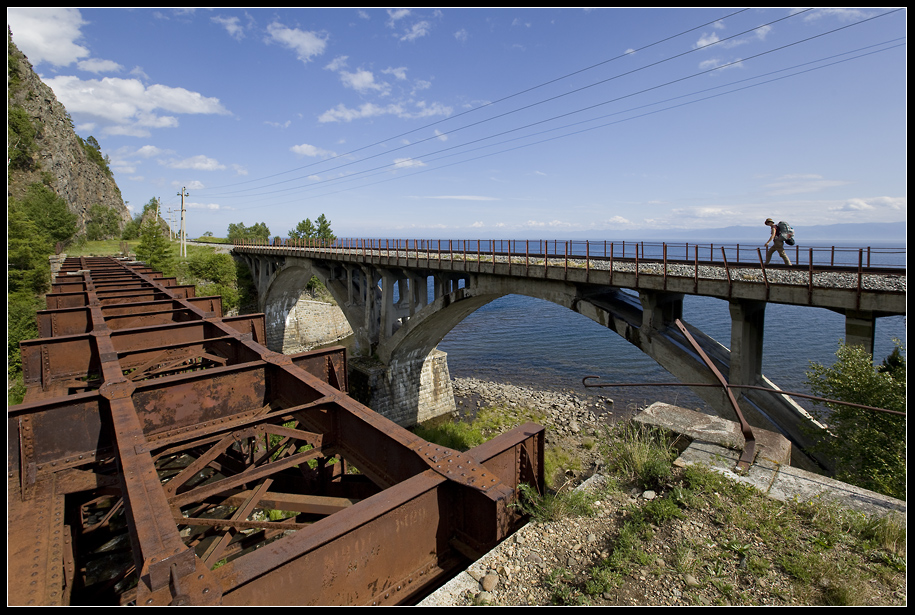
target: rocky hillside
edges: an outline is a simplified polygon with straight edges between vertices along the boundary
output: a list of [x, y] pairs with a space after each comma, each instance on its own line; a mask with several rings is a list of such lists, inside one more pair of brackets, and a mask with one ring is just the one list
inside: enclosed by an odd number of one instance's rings
[[37, 182], [47, 185], [66, 201], [71, 212], [78, 216], [78, 234], [84, 233], [91, 206], [98, 204], [113, 209], [118, 215], [121, 229], [131, 218], [118, 187], [95, 139], [90, 137], [85, 141], [75, 133], [71, 117], [50, 88], [40, 80], [26, 57], [13, 43], [12, 34], [8, 29], [8, 197], [19, 198], [30, 184]]

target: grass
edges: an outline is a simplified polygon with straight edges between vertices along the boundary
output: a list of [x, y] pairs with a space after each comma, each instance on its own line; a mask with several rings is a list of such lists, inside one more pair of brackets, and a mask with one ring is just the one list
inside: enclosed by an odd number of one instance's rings
[[[460, 451], [466, 451], [490, 439], [495, 436], [527, 422], [542, 423], [545, 417], [537, 411], [524, 407], [501, 404], [480, 409], [472, 421], [433, 422], [429, 424], [415, 427], [413, 431], [425, 440]], [[548, 445], [544, 453], [545, 478], [548, 488], [559, 490], [564, 482], [562, 477], [569, 471], [577, 471], [581, 469], [580, 459], [567, 449]]]
[[[609, 544], [606, 555], [580, 573], [561, 568], [544, 575], [543, 585], [554, 605], [602, 604], [608, 597], [629, 589], [629, 596], [643, 596], [645, 606], [653, 603], [644, 584], [675, 575], [687, 604], [770, 605], [853, 605], [893, 603], [893, 588], [905, 587], [906, 528], [903, 516], [870, 517], [822, 500], [781, 502], [702, 466], [674, 467], [678, 446], [664, 432], [632, 422], [623, 422], [607, 430], [598, 442], [606, 463], [602, 472], [610, 485], [599, 492], [576, 491], [561, 483], [541, 495], [523, 486], [519, 505], [537, 521], [546, 523], [591, 516], [595, 499], [608, 500], [608, 488], [622, 497], [632, 489], [657, 491], [657, 498], [628, 504], [606, 538]], [[474, 434], [468, 445], [524, 420], [537, 420], [524, 409], [500, 407], [483, 410], [476, 421], [459, 428]], [[696, 584], [684, 587], [681, 576], [690, 575]]]

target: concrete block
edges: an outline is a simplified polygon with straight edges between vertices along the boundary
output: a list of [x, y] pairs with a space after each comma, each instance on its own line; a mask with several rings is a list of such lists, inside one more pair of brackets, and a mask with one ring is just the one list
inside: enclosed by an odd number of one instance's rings
[[[674, 432], [694, 441], [699, 440], [737, 451], [743, 451], [745, 440], [739, 423], [666, 403], [656, 402], [637, 415], [634, 420]], [[756, 458], [780, 465], [789, 465], [791, 458], [791, 443], [780, 434], [754, 427], [752, 431], [756, 444]]]

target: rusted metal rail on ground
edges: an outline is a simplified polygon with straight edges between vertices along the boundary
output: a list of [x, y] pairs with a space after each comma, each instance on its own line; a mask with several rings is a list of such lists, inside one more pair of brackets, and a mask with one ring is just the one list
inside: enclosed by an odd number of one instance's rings
[[220, 297], [196, 297], [192, 286], [182, 286], [137, 263], [107, 259], [67, 259], [38, 319], [41, 338], [20, 343], [27, 394], [23, 404], [8, 408], [8, 605], [343, 605], [412, 603], [514, 531], [524, 520], [515, 502], [520, 482], [543, 488], [543, 427], [529, 423], [465, 453], [433, 445], [371, 411], [347, 396], [346, 357], [342, 348], [284, 356], [264, 348], [264, 314], [222, 318]]

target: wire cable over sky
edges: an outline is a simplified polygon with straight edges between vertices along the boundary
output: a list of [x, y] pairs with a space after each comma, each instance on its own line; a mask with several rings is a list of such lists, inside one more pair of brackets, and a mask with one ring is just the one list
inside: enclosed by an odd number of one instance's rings
[[[627, 94], [582, 108], [560, 114], [518, 127], [502, 131], [461, 144], [452, 146], [425, 154], [426, 156], [435, 155], [461, 148], [465, 148], [472, 144], [506, 135], [513, 132], [526, 129], [548, 122], [557, 120], [575, 114], [594, 109], [617, 101], [660, 88], [705, 74], [721, 70], [728, 66], [749, 61], [749, 60], [766, 55], [840, 31], [892, 13], [902, 9], [897, 9], [872, 17], [825, 32], [762, 52], [727, 64], [717, 66], [711, 69], [694, 73], [656, 85], [631, 93]], [[244, 198], [261, 197], [274, 194], [279, 194], [292, 191], [309, 191], [331, 182], [350, 181], [354, 178], [380, 172], [387, 172], [395, 168], [397, 165], [385, 164], [348, 175], [317, 181], [312, 181], [306, 186], [296, 186], [279, 190], [264, 192], [263, 189], [267, 187], [279, 185], [293, 181], [305, 179], [301, 177], [272, 184], [259, 188], [259, 193], [254, 195], [246, 194], [249, 190], [228, 193], [220, 195], [209, 195], [208, 198], [212, 198], [218, 196], [222, 198]], [[324, 170], [326, 172], [339, 169], [354, 163], [348, 163], [345, 165], [341, 165]], [[282, 205], [282, 203], [272, 205], [264, 204], [256, 207], [266, 207]], [[511, 111], [502, 114], [496, 117], [503, 117], [515, 111]], [[758, 29], [761, 25], [752, 29], [744, 31], [742, 34]], [[377, 156], [371, 156], [355, 162], [361, 162]], [[415, 171], [402, 177], [407, 177], [419, 173]], [[425, 159], [428, 161], [433, 161], [439, 158]], [[435, 169], [428, 169], [420, 172], [427, 172]], [[538, 103], [534, 103], [525, 107], [528, 108]], [[657, 102], [649, 104], [661, 104], [661, 102]], [[392, 150], [389, 150], [385, 153], [390, 154]], [[476, 122], [472, 126], [483, 122]], [[409, 145], [416, 145], [420, 142], [418, 142]], [[435, 139], [434, 137], [423, 141]], [[585, 121], [596, 121], [594, 119]], [[618, 111], [616, 114], [623, 113]], [[554, 99], [559, 97], [551, 97]], [[463, 127], [456, 130], [461, 130]]]
[[[362, 188], [427, 173], [527, 147], [533, 146], [638, 119], [757, 87], [800, 75], [903, 46], [906, 43], [898, 43], [891, 46], [835, 61], [824, 65], [807, 69], [709, 96], [685, 102], [618, 120], [486, 154], [469, 159], [438, 166], [433, 168], [412, 171], [405, 175], [400, 175], [361, 185], [357, 188]], [[472, 152], [573, 127], [644, 108], [657, 105], [750, 81], [816, 63], [832, 59], [838, 56], [831, 56], [735, 82], [698, 91], [585, 120], [479, 147], [468, 151]], [[354, 181], [378, 175], [389, 175], [392, 165], [385, 165], [350, 175], [320, 181], [308, 186], [294, 189], [299, 190], [319, 189], [330, 183]], [[299, 197], [294, 201], [286, 201], [269, 205], [260, 205], [237, 209], [243, 211], [289, 204], [312, 198], [318, 198], [351, 190], [356, 188], [346, 188], [307, 197]], [[479, 139], [472, 142], [445, 148], [434, 153], [441, 153], [456, 149], [530, 127], [544, 122], [537, 123]], [[432, 158], [426, 158], [427, 161], [435, 161], [469, 152], [456, 152]], [[868, 49], [864, 48], [837, 55], [846, 55]], [[897, 41], [887, 41], [870, 47], [886, 45]], [[287, 192], [293, 189], [285, 189], [268, 194]], [[556, 119], [570, 115], [570, 113], [550, 119]]]
[[[204, 190], [215, 190], [252, 183], [311, 168], [341, 158], [347, 158], [356, 153], [417, 132], [427, 130], [441, 124], [487, 108], [585, 72], [645, 50], [750, 10], [744, 9], [688, 29], [654, 42], [539, 84], [442, 119], [349, 151], [343, 154], [334, 155], [322, 160], [261, 178], [210, 188]], [[773, 24], [802, 14], [813, 9], [804, 9], [793, 14], [753, 28], [680, 54], [637, 70], [641, 70], [720, 43]], [[615, 77], [603, 80], [587, 86], [525, 106], [498, 116], [470, 124], [443, 134], [448, 134], [561, 97], [575, 93], [636, 71], [630, 71]], [[428, 141], [437, 139], [442, 135], [437, 135], [377, 154], [341, 166], [345, 166], [390, 153]], [[213, 196], [223, 196], [217, 193]]]

